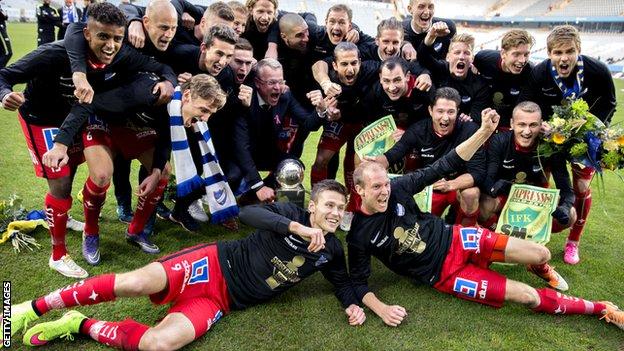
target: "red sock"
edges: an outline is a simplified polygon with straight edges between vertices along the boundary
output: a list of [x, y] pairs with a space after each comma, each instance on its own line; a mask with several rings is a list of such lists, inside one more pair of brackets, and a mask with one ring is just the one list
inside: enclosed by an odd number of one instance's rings
[[462, 206], [455, 206], [455, 210], [457, 211], [456, 215], [455, 224], [457, 224], [461, 225], [465, 227], [472, 227], [476, 226], [479, 213], [479, 209], [477, 207], [477, 210], [472, 213], [468, 214], [467, 215], [461, 207]]
[[45, 207], [48, 226], [51, 237], [52, 247], [52, 260], [60, 260], [63, 256], [67, 254], [67, 251], [65, 243], [66, 227], [68, 218], [67, 213], [71, 207], [72, 201], [71, 197], [60, 199], [56, 198], [49, 193], [45, 196]]
[[106, 301], [111, 301], [115, 300], [114, 289], [115, 274], [107, 274], [94, 277], [78, 282], [39, 298], [35, 300], [36, 310], [41, 316], [51, 310], [71, 307], [76, 306], [91, 305]]
[[540, 298], [540, 304], [536, 307], [532, 309], [536, 312], [541, 312], [551, 314], [576, 314], [597, 315], [601, 315], [606, 308], [605, 304], [600, 302], [594, 302], [571, 296], [568, 296], [549, 288], [536, 289], [536, 290]]
[[583, 231], [591, 208], [592, 200], [591, 189], [587, 189], [589, 190], [584, 194], [575, 194], [576, 198], [574, 206], [576, 210], [578, 216], [576, 222], [573, 224], [568, 237], [568, 240], [574, 241], [578, 242]]
[[548, 263], [545, 263], [541, 264], [532, 264], [528, 266], [537, 274], [543, 274], [547, 273], [550, 267]]
[[83, 188], [83, 204], [85, 219], [85, 228], [84, 230], [87, 235], [99, 235], [99, 216], [106, 197], [106, 192], [111, 183], [109, 183], [102, 187], [98, 187], [93, 181], [88, 177]]
[[317, 183], [325, 179], [327, 179], [328, 175], [328, 173], [327, 166], [323, 167], [317, 167], [313, 166], [312, 168], [310, 178], [311, 176], [311, 185], [313, 186]]
[[160, 200], [168, 183], [168, 178], [161, 178], [158, 183], [156, 189], [149, 195], [140, 197], [137, 203], [137, 207], [132, 220], [129, 226], [128, 231], [129, 234], [140, 234], [143, 230], [149, 218], [154, 211], [156, 206]]
[[355, 192], [355, 185], [353, 181], [353, 173], [355, 169], [355, 153], [350, 143], [348, 143], [344, 159], [343, 160], [343, 165], [345, 185], [350, 192]]
[[100, 321], [90, 318], [85, 320], [80, 329], [81, 334], [90, 336], [94, 340], [102, 344], [125, 350], [138, 350], [140, 341], [149, 328], [148, 326], [137, 322], [129, 318], [120, 322], [114, 322]]

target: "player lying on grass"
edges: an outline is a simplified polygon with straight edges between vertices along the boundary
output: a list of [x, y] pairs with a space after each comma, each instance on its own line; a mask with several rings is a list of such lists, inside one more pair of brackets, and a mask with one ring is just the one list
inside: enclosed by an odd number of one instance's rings
[[100, 275], [74, 284], [12, 307], [11, 334], [15, 333], [50, 310], [112, 301], [119, 297], [149, 296], [154, 304], [172, 303], [167, 316], [153, 328], [129, 319], [119, 322], [102, 321], [87, 317], [76, 311], [69, 311], [59, 320], [40, 324], [29, 329], [23, 336], [24, 343], [32, 346], [43, 345], [56, 338], [73, 333], [87, 335], [100, 343], [126, 350], [171, 350], [180, 348], [203, 335], [219, 319], [233, 309], [242, 309], [269, 299], [281, 293], [319, 270], [336, 287], [336, 295], [345, 309], [350, 325], [361, 325], [365, 320], [363, 309], [359, 307], [347, 272], [344, 254], [340, 240], [333, 234], [340, 222], [344, 213], [347, 192], [344, 186], [331, 179], [320, 182], [313, 188], [307, 211], [289, 203], [276, 203], [264, 206], [249, 206], [242, 209], [240, 215], [242, 221], [258, 229], [245, 239], [201, 244], [169, 255], [132, 272]]
[[550, 253], [545, 246], [493, 232], [483, 228], [452, 226], [446, 224], [443, 219], [421, 211], [413, 199], [414, 194], [462, 166], [490, 136], [497, 127], [499, 116], [494, 110], [487, 109], [482, 112], [482, 126], [469, 138], [452, 151], [428, 167], [390, 181], [383, 166], [375, 162], [363, 162], [354, 173], [355, 187], [362, 199], [362, 206], [353, 219], [351, 230], [347, 236], [350, 272], [357, 296], [389, 326], [398, 326], [407, 315], [405, 308], [397, 305], [388, 305], [379, 300], [366, 284], [371, 272], [371, 256], [375, 256], [392, 271], [433, 287], [437, 290], [468, 300], [500, 308], [505, 300], [522, 304], [538, 312], [554, 314], [582, 314], [599, 315], [624, 330], [624, 312], [609, 302], [590, 301], [575, 297], [567, 296], [548, 288], [536, 289], [526, 284], [512, 280], [488, 268], [490, 262], [504, 262], [526, 264], [542, 264], [549, 261]]

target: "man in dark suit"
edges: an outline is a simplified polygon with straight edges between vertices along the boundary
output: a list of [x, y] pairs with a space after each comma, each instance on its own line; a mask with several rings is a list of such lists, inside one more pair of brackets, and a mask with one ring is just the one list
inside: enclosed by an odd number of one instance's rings
[[[255, 195], [260, 201], [270, 201], [275, 198], [274, 188], [274, 177], [270, 175], [264, 181], [257, 171], [262, 170], [273, 171], [281, 160], [289, 157], [289, 150], [295, 134], [290, 127], [293, 122], [307, 130], [316, 130], [321, 126], [326, 105], [319, 90], [308, 93], [308, 97], [316, 108], [315, 112], [306, 112], [289, 91], [283, 92], [284, 83], [282, 66], [276, 59], [266, 58], [257, 63], [253, 92], [242, 103], [250, 107], [237, 119], [235, 129], [236, 151], [236, 159], [241, 171], [239, 177], [243, 178]], [[234, 174], [230, 174], [227, 179], [231, 180]]]
[[64, 0], [64, 6], [57, 9], [59, 17], [60, 23], [59, 30], [57, 36], [57, 40], [63, 40], [67, 28], [69, 24], [81, 21], [82, 17], [82, 10], [75, 5], [73, 0]]

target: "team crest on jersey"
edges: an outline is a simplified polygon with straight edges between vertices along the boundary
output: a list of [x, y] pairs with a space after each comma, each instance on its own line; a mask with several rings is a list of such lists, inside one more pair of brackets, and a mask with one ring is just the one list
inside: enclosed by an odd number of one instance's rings
[[434, 50], [437, 52], [438, 52], [442, 49], [443, 43], [439, 42], [440, 43], [436, 43], [434, 46]]
[[462, 243], [463, 250], [479, 250], [479, 241], [483, 230], [472, 227], [460, 228], [460, 235]]
[[395, 211], [397, 215], [397, 216], [401, 217], [405, 215], [405, 210], [404, 206], [399, 203], [397, 203]]
[[47, 150], [51, 150], [52, 149], [54, 144], [54, 140], [56, 136], [59, 132], [59, 128], [43, 128], [42, 131], [46, 146]]
[[461, 98], [461, 102], [464, 103], [469, 103], [471, 101], [471, 97], [469, 96], [462, 96]]
[[193, 262], [191, 269], [191, 275], [188, 282], [188, 285], [192, 285], [194, 284], [207, 282], [209, 281], [208, 262], [208, 257], [203, 258]]
[[476, 298], [477, 292], [478, 282], [458, 277], [455, 280], [453, 288], [453, 291], [467, 296], [472, 298]]

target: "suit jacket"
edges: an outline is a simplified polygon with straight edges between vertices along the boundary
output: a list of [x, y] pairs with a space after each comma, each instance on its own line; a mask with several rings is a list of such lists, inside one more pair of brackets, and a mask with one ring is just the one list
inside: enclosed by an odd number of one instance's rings
[[291, 156], [288, 149], [281, 141], [285, 136], [284, 131], [292, 124], [290, 121], [296, 122], [297, 125], [308, 130], [319, 130], [323, 120], [315, 111], [307, 111], [299, 104], [290, 91], [282, 94], [277, 104], [265, 110], [259, 103], [258, 95], [255, 88], [249, 109], [243, 109], [236, 121], [234, 133], [236, 149], [236, 162], [242, 170], [245, 179], [252, 189], [256, 189], [264, 184], [257, 170], [266, 170], [273, 171], [280, 161]]
[[[63, 7], [58, 7], [57, 10], [59, 18], [58, 17], [59, 25], [59, 30], [57, 36], [57, 40], [61, 40], [64, 39], [65, 34], [68, 24], [64, 24], [63, 21]], [[79, 22], [82, 20], [83, 16], [82, 9], [79, 8], [75, 5], [74, 5], [77, 15], [74, 22]]]

